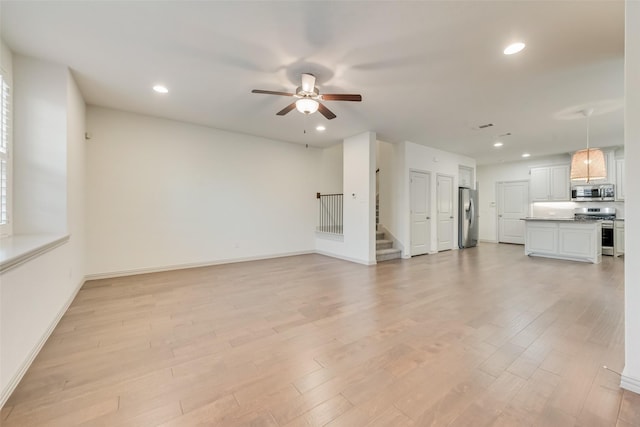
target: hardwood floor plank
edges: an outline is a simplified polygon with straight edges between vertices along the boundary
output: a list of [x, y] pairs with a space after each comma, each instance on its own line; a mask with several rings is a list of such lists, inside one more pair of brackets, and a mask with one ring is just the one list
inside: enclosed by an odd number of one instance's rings
[[347, 410], [352, 407], [351, 403], [341, 395], [338, 395], [314, 407], [299, 417], [284, 425], [287, 427], [306, 426], [323, 426], [342, 414]]
[[619, 420], [623, 421], [632, 425], [636, 426], [640, 425], [640, 395], [630, 392], [625, 390], [623, 394], [622, 401], [620, 407]]
[[619, 372], [624, 367], [623, 271], [625, 259], [606, 257], [597, 265], [525, 257], [520, 246], [481, 243], [476, 249], [446, 252], [367, 267], [315, 254], [92, 281], [85, 284], [1, 412], [1, 425], [26, 427], [43, 425], [86, 426], [191, 426], [200, 424], [222, 426], [476, 426], [640, 425], [640, 397], [619, 388], [619, 376], [601, 368], [604, 364]]

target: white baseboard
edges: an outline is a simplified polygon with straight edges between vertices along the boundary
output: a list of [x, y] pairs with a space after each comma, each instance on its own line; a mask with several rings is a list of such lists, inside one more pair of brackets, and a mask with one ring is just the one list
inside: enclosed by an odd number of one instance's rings
[[0, 408], [2, 408], [17, 386], [40, 351], [59, 322], [68, 309], [85, 282], [86, 278], [82, 279], [66, 302], [42, 336], [36, 345], [31, 351], [16, 373], [12, 377], [0, 395]]
[[640, 379], [632, 377], [625, 375], [624, 370], [621, 376], [621, 380], [620, 387], [627, 390], [631, 391], [637, 394], [640, 394]]
[[310, 249], [310, 251], [303, 251], [280, 253], [263, 256], [225, 259], [196, 263], [179, 264], [157, 267], [142, 268], [116, 271], [99, 273], [88, 274], [85, 278], [87, 280], [103, 279], [152, 273], [211, 266], [225, 264], [254, 261], [292, 256], [312, 254], [317, 252]]
[[493, 243], [497, 244], [498, 242], [497, 240], [481, 239], [479, 239], [479, 242], [486, 243]]
[[372, 265], [376, 265], [377, 261], [376, 260], [370, 261], [353, 258], [319, 250], [316, 250], [315, 253], [326, 256], [351, 262], [369, 266]]

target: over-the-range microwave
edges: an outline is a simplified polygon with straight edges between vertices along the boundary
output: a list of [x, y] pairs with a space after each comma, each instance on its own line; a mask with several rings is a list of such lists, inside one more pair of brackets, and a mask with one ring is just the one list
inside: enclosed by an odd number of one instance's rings
[[571, 195], [571, 201], [614, 201], [615, 197], [614, 184], [601, 184], [599, 185], [576, 185], [572, 186]]

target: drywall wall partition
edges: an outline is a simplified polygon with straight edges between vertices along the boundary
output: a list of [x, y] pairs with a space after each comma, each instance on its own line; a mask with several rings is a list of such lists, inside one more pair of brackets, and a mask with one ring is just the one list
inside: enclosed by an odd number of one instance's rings
[[[625, 222], [625, 302], [625, 363], [621, 383], [622, 387], [640, 394], [640, 309], [640, 245], [640, 222], [640, 168], [627, 166], [625, 170], [625, 216], [634, 220]], [[625, 153], [626, 159], [640, 159], [640, 123], [638, 119], [640, 115], [640, 28], [637, 24], [640, 20], [640, 2], [634, 1], [627, 1], [625, 19]]]
[[321, 159], [319, 183], [318, 182], [317, 192], [324, 194], [335, 194], [342, 193], [343, 187], [343, 144], [340, 143], [321, 150]]
[[87, 129], [92, 136], [87, 149], [87, 268], [89, 277], [116, 275], [313, 252], [315, 248], [314, 235], [321, 150], [313, 148], [169, 120], [90, 106], [87, 115]]
[[16, 54], [13, 61], [14, 95], [14, 133], [13, 185], [14, 189], [13, 231], [17, 234], [50, 233], [59, 233], [66, 232], [67, 226], [66, 173], [67, 113], [67, 87], [68, 69], [63, 66]]
[[[397, 239], [404, 258], [410, 257], [410, 201], [409, 197], [410, 175], [411, 170], [430, 172], [432, 177], [430, 191], [431, 217], [436, 218], [437, 207], [436, 202], [437, 193], [436, 188], [438, 182], [435, 178], [437, 174], [449, 175], [454, 177], [454, 192], [458, 185], [458, 174], [460, 165], [475, 168], [475, 159], [426, 146], [406, 141], [397, 144], [381, 143], [379, 148], [382, 158], [379, 162], [382, 174], [382, 168], [388, 169], [388, 173], [383, 176], [381, 187], [383, 193], [381, 197], [380, 221], [393, 235]], [[430, 244], [431, 252], [435, 252], [437, 247], [437, 221], [431, 221], [431, 240]], [[454, 194], [454, 212], [457, 216], [457, 194]], [[454, 248], [457, 241], [457, 227], [454, 227]]]
[[316, 250], [320, 253], [368, 265], [376, 263], [375, 250], [375, 187], [376, 145], [375, 132], [366, 132], [346, 139], [343, 143], [343, 190], [344, 196], [343, 209], [344, 231], [342, 236], [330, 236], [323, 233], [317, 233], [316, 240]]
[[[84, 254], [85, 250], [84, 229], [84, 142], [85, 106], [84, 101], [68, 69], [62, 66], [14, 55], [14, 75], [21, 74], [14, 82], [14, 99], [21, 107], [20, 117], [14, 116], [14, 146], [22, 159], [15, 165], [18, 176], [29, 180], [33, 173], [36, 181], [42, 178], [39, 173], [55, 174], [55, 186], [47, 187], [44, 183], [17, 186], [14, 196], [19, 208], [14, 214], [22, 216], [22, 209], [47, 210], [47, 203], [51, 203], [52, 218], [43, 218], [39, 213], [21, 219], [23, 227], [29, 224], [28, 230], [45, 230], [52, 233], [61, 228], [70, 238], [63, 244], [20, 265], [0, 273], [0, 406], [5, 402], [71, 302], [84, 281]], [[56, 114], [43, 115], [39, 104], [41, 92], [56, 95], [47, 99], [48, 109]], [[59, 142], [48, 157], [33, 147], [39, 143], [45, 144]], [[44, 140], [24, 141], [37, 135], [48, 137]], [[14, 231], [13, 239], [20, 239], [21, 227]], [[37, 134], [29, 131], [34, 127], [39, 128]], [[55, 194], [39, 194], [45, 191], [55, 191]], [[29, 150], [19, 151], [26, 144]], [[24, 193], [27, 189], [38, 193]]]
[[[405, 211], [403, 218], [405, 224], [404, 229], [405, 236], [404, 243], [404, 248], [410, 248], [410, 229], [409, 218], [410, 212], [409, 187], [410, 183], [409, 174], [410, 170], [419, 170], [432, 172], [431, 187], [431, 205], [432, 213], [431, 218], [437, 218], [437, 182], [435, 178], [437, 174], [449, 175], [453, 177], [454, 201], [454, 218], [457, 218], [457, 195], [459, 166], [462, 165], [475, 169], [476, 165], [475, 159], [417, 144], [410, 142], [406, 142], [404, 180], [405, 191], [406, 199], [403, 204]], [[430, 246], [432, 253], [437, 247], [437, 221], [431, 220], [431, 242]], [[454, 219], [453, 246], [457, 248], [457, 219]]]

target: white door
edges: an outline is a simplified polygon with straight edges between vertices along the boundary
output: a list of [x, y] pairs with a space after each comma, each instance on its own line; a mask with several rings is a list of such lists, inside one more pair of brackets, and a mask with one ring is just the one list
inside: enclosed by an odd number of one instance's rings
[[411, 216], [411, 256], [424, 254], [429, 251], [430, 235], [430, 205], [429, 201], [430, 175], [427, 173], [412, 171], [410, 173], [410, 194]]
[[453, 207], [453, 177], [444, 175], [437, 175], [437, 217], [438, 225], [437, 229], [438, 251], [441, 251], [453, 249], [453, 228], [454, 224]]
[[529, 212], [529, 187], [527, 181], [517, 181], [515, 182], [508, 182], [498, 183], [498, 242], [505, 243], [524, 244], [525, 240], [525, 223], [522, 218], [527, 217]]

